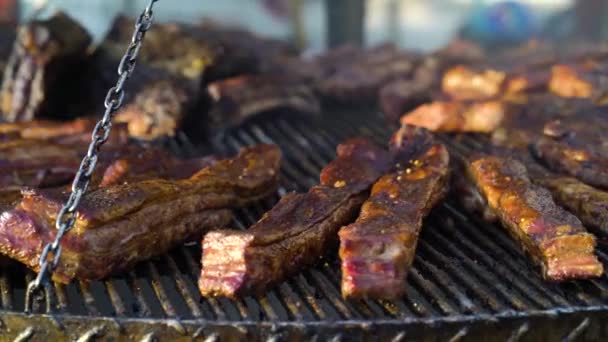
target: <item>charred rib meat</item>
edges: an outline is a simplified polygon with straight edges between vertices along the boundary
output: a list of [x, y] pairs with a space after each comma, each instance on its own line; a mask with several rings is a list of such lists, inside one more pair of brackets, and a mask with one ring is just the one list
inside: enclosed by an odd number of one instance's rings
[[207, 88], [211, 103], [209, 116], [211, 128], [224, 128], [238, 125], [258, 114], [264, 113], [278, 109], [285, 109], [291, 112], [295, 112], [311, 114], [320, 114], [320, 104], [311, 87], [297, 80], [286, 77], [263, 75], [256, 76], [240, 76], [211, 83]]
[[501, 123], [505, 115], [505, 105], [502, 101], [490, 100], [480, 102], [466, 103], [458, 101], [436, 101], [429, 104], [425, 104], [420, 106], [411, 112], [404, 115], [401, 119], [401, 123], [425, 128], [435, 132], [477, 132], [486, 133], [491, 132], [497, 128]]
[[587, 185], [574, 178], [554, 176], [552, 177], [534, 178], [535, 182], [550, 190], [556, 202], [577, 216], [582, 222], [587, 227], [608, 235], [608, 192], [602, 191]]
[[[406, 276], [413, 261], [419, 233], [423, 220], [429, 212], [446, 193], [449, 170], [449, 158], [447, 150], [443, 145], [435, 143], [426, 144], [428, 133], [419, 128], [405, 126], [396, 133], [391, 142], [392, 148], [397, 154], [397, 169], [381, 177], [372, 188], [370, 197], [363, 205], [357, 221], [339, 230], [340, 242], [340, 257], [342, 261], [342, 293], [344, 297], [351, 298], [365, 297], [391, 299], [399, 297], [404, 293]], [[420, 154], [411, 152], [421, 150]]]
[[371, 186], [391, 165], [388, 153], [365, 140], [357, 139], [348, 141], [338, 146], [338, 158], [321, 170], [320, 184], [312, 188], [306, 193], [290, 193], [285, 196], [251, 228], [246, 231], [217, 231], [207, 234], [203, 241], [202, 272], [199, 282], [199, 289], [204, 296], [223, 296], [232, 297], [248, 293], [259, 293], [288, 276], [317, 261], [336, 242], [338, 229], [354, 219]]
[[74, 109], [68, 105], [81, 105], [84, 91], [88, 87], [82, 87], [82, 71], [85, 67], [84, 63], [88, 57], [87, 52], [91, 39], [85, 29], [65, 14], [59, 13], [47, 20], [33, 21], [19, 28], [17, 38], [5, 72], [2, 87], [0, 91], [0, 110], [5, 121], [13, 122], [18, 121], [28, 121], [41, 116], [56, 115], [69, 115]]
[[129, 135], [133, 137], [145, 140], [151, 140], [162, 137], [172, 137], [176, 134], [177, 130], [182, 128], [182, 125], [187, 115], [194, 105], [194, 95], [192, 89], [187, 85], [176, 80], [165, 79], [153, 82], [145, 87], [138, 93], [133, 102], [128, 105], [116, 115], [116, 122], [122, 122], [127, 124]]
[[499, 95], [502, 91], [507, 75], [503, 72], [490, 69], [479, 72], [465, 66], [456, 66], [445, 72], [442, 81], [442, 90], [456, 100], [485, 100], [493, 98]]
[[[62, 239], [62, 257], [53, 276], [56, 281], [67, 282], [74, 278], [86, 280], [102, 279], [112, 273], [127, 269], [137, 262], [165, 252], [181, 242], [198, 238], [209, 229], [226, 225], [232, 216], [229, 208], [248, 204], [273, 192], [276, 188], [280, 156], [278, 148], [268, 145], [260, 145], [244, 150], [235, 158], [219, 162], [215, 165], [201, 170], [190, 178], [177, 181], [158, 179], [105, 187], [90, 192], [84, 197], [76, 214], [76, 221], [73, 230]], [[54, 223], [58, 212], [67, 195], [56, 191], [31, 190], [23, 193], [23, 198], [13, 211], [4, 213], [0, 218], [0, 251], [36, 270], [43, 245], [55, 238], [56, 231]]]
[[323, 97], [331, 102], [346, 103], [363, 103], [376, 101], [380, 88], [386, 83], [396, 79], [409, 77], [414, 69], [414, 62], [418, 57], [398, 50], [394, 45], [383, 45], [364, 51], [356, 51], [353, 55], [348, 52], [354, 48], [342, 48], [343, 52], [331, 54], [325, 58], [331, 60], [320, 62], [320, 76], [316, 83], [317, 88]]
[[597, 115], [583, 119], [578, 117], [565, 118], [548, 122], [544, 128], [543, 135], [534, 146], [534, 151], [537, 157], [545, 163], [551, 170], [572, 176], [590, 185], [606, 189], [608, 188], [608, 142], [605, 137], [608, 126], [608, 120]]
[[518, 161], [494, 156], [481, 156], [468, 163], [468, 173], [490, 207], [498, 217], [511, 236], [519, 241], [535, 262], [541, 266], [543, 277], [548, 280], [557, 281], [602, 276], [603, 267], [594, 254], [596, 243], [595, 237], [588, 233], [577, 218], [554, 203], [549, 191], [532, 183], [529, 178], [525, 166]]

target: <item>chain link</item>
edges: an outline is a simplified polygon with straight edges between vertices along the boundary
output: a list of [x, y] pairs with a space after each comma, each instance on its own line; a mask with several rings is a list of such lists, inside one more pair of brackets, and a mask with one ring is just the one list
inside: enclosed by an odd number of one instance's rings
[[73, 226], [76, 220], [76, 210], [83, 195], [86, 191], [98, 159], [98, 153], [102, 145], [108, 140], [112, 125], [111, 121], [116, 110], [120, 108], [125, 97], [124, 84], [134, 70], [143, 39], [147, 30], [151, 27], [153, 20], [153, 4], [159, 0], [149, 0], [147, 6], [137, 19], [131, 40], [118, 66], [118, 79], [115, 86], [109, 89], [104, 101], [105, 110], [102, 118], [96, 125], [92, 133], [91, 142], [72, 183], [71, 192], [68, 199], [59, 212], [56, 221], [57, 233], [53, 242], [45, 245], [40, 256], [39, 265], [40, 269], [36, 278], [28, 284], [25, 301], [25, 312], [31, 312], [35, 294], [43, 296], [43, 289], [46, 300], [47, 313], [51, 309], [49, 293], [50, 293], [50, 279], [59, 262], [61, 254], [61, 239]]

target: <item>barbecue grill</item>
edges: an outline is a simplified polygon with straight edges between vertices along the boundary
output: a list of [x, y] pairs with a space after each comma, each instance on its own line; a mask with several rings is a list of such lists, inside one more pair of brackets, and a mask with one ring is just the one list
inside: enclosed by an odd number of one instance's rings
[[[608, 334], [608, 275], [598, 279], [555, 284], [546, 283], [519, 248], [500, 226], [487, 224], [461, 210], [457, 202], [448, 198], [444, 204], [434, 210], [423, 227], [413, 267], [408, 276], [407, 296], [395, 301], [344, 301], [340, 294], [340, 270], [337, 255], [331, 253], [315, 267], [307, 269], [261, 296], [232, 300], [201, 297], [196, 285], [200, 271], [200, 244], [185, 245], [164, 256], [141, 263], [130, 272], [102, 281], [88, 283], [76, 282], [66, 285], [54, 284], [52, 290], [53, 312], [30, 314], [23, 313], [25, 285], [36, 276], [19, 264], [7, 260], [0, 270], [0, 340], [32, 341], [45, 340], [140, 340], [263, 341], [322, 340], [340, 341], [377, 340], [400, 341], [418, 339], [455, 341], [472, 339], [517, 341], [546, 339], [595, 340]], [[199, 156], [210, 152], [234, 154], [241, 147], [258, 143], [276, 143], [284, 153], [281, 184], [275, 196], [247, 209], [237, 211], [232, 226], [243, 230], [253, 223], [286, 192], [306, 190], [317, 182], [320, 169], [334, 158], [336, 145], [348, 137], [366, 136], [384, 144], [395, 127], [389, 127], [375, 110], [334, 110], [326, 111], [318, 121], [313, 122], [278, 113], [272, 117], [261, 118], [229, 131], [217, 139], [201, 140], [196, 134], [180, 135], [165, 145], [180, 156]], [[483, 138], [468, 136], [442, 136], [455, 157], [483, 147]], [[608, 245], [600, 237], [597, 253], [604, 264], [608, 264]], [[44, 311], [44, 303], [34, 302], [34, 312]]]

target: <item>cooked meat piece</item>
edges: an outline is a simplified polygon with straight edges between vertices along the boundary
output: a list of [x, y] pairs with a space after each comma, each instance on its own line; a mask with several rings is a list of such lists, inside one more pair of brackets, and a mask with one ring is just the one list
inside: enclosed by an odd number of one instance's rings
[[474, 42], [460, 39], [455, 39], [447, 45], [432, 54], [442, 60], [442, 64], [446, 65], [465, 64], [479, 63], [483, 60], [486, 54], [483, 48]]
[[172, 80], [165, 79], [154, 82], [143, 88], [136, 96], [133, 102], [127, 106], [116, 115], [115, 122], [122, 122], [127, 124], [130, 136], [145, 140], [151, 140], [163, 137], [172, 137], [176, 135], [177, 130], [182, 128], [182, 125], [189, 111], [192, 109], [194, 96], [191, 89], [188, 85]]
[[[172, 23], [155, 23], [154, 29], [146, 33], [146, 43], [142, 45], [138, 58], [138, 63], [145, 64], [151, 67], [167, 71], [174, 76], [195, 80], [204, 84], [223, 78], [256, 71], [260, 68], [260, 62], [252, 50], [239, 46], [245, 39], [234, 40], [234, 35], [224, 34], [222, 30], [213, 29], [209, 27]], [[126, 46], [130, 41], [134, 23], [133, 19], [120, 16], [114, 22], [103, 45], [112, 55], [121, 56]], [[255, 44], [249, 42], [250, 46]]]
[[[65, 185], [71, 182], [86, 151], [87, 145], [81, 144], [61, 144], [54, 141], [44, 141], [29, 139], [16, 139], [0, 142], [0, 186], [4, 188], [13, 188], [18, 189], [23, 186], [41, 188]], [[176, 158], [160, 148], [110, 144], [101, 149], [97, 167], [93, 177], [91, 186], [104, 186], [150, 178], [179, 179], [188, 177], [205, 166], [211, 165], [216, 161], [214, 157], [210, 157], [184, 160]]]
[[80, 118], [70, 121], [65, 122], [61, 121], [39, 120], [20, 122], [8, 122], [0, 123], [0, 136], [8, 138], [16, 138], [40, 140], [50, 140], [57, 138], [85, 133], [89, 133], [89, 141], [92, 130], [99, 119], [92, 117]]
[[516, 239], [540, 267], [544, 278], [553, 281], [597, 277], [603, 275], [603, 267], [594, 254], [596, 243], [595, 237], [588, 233], [577, 218], [554, 203], [548, 190], [533, 184], [529, 178], [525, 166], [516, 160], [494, 156], [481, 156], [468, 163], [468, 172], [470, 177], [480, 191], [490, 207], [498, 217], [511, 236]]
[[[52, 277], [56, 281], [67, 283], [72, 279], [91, 280], [104, 278], [113, 273], [126, 270], [137, 262], [166, 252], [182, 242], [198, 238], [210, 229], [226, 225], [232, 219], [229, 208], [244, 206], [273, 192], [276, 188], [280, 157], [279, 149], [270, 145], [260, 145], [242, 150], [235, 158], [222, 161], [213, 166], [201, 170], [190, 178], [176, 181], [157, 179], [100, 188], [84, 195], [76, 214], [75, 226], [62, 240], [62, 257]], [[56, 191], [31, 190], [23, 192], [23, 198], [14, 210], [4, 213], [0, 218], [0, 252], [15, 259], [38, 271], [38, 261], [44, 245], [55, 238], [56, 231], [54, 224], [58, 212], [66, 198], [66, 194]]]
[[492, 143], [503, 147], [522, 148], [527, 149], [529, 145], [542, 136], [543, 128], [546, 122], [556, 118], [574, 116], [588, 116], [597, 115], [601, 109], [597, 107], [589, 101], [585, 99], [575, 99], [561, 98], [555, 95], [548, 94], [530, 96], [522, 103], [508, 103], [506, 114], [502, 123], [492, 134]]
[[219, 159], [213, 156], [189, 159], [180, 159], [173, 156], [164, 150], [152, 147], [141, 147], [133, 145], [129, 145], [121, 148], [102, 150], [97, 171], [93, 175], [90, 186], [104, 187], [117, 184], [138, 182], [146, 179], [159, 178], [171, 180], [185, 179], [190, 177], [203, 168], [216, 164]]
[[221, 129], [236, 126], [257, 115], [279, 109], [283, 109], [290, 113], [320, 114], [320, 104], [311, 87], [297, 80], [280, 76], [264, 75], [252, 76], [241, 76], [211, 83], [207, 88], [208, 93], [211, 100], [208, 125], [211, 130]]
[[607, 100], [608, 80], [608, 73], [605, 67], [601, 68], [594, 64], [585, 64], [576, 66], [559, 64], [554, 66], [551, 71], [551, 77], [549, 85], [549, 89], [554, 93], [560, 96], [566, 97], [583, 98], [590, 98], [601, 103]]
[[590, 185], [604, 189], [608, 188], [608, 141], [605, 137], [608, 129], [608, 120], [600, 116], [594, 116], [585, 118], [573, 117], [550, 121], [544, 127], [544, 134], [534, 145], [533, 153], [553, 171], [572, 176]]
[[79, 166], [81, 158], [86, 148], [78, 148], [44, 141], [18, 139], [0, 142], [0, 187], [18, 187], [22, 186], [43, 187], [57, 186], [70, 182]]
[[370, 186], [392, 165], [388, 152], [362, 139], [353, 139], [338, 146], [338, 157], [321, 171], [321, 184], [313, 187], [306, 193], [291, 193], [286, 195], [252, 227], [246, 231], [221, 230], [209, 233], [203, 240], [202, 271], [199, 281], [199, 289], [204, 296], [222, 296], [233, 297], [250, 293], [259, 293], [288, 276], [316, 262], [334, 246], [337, 241], [337, 230], [355, 218]]
[[608, 235], [608, 192], [602, 191], [587, 185], [574, 178], [554, 176], [552, 177], [534, 178], [535, 182], [550, 190], [556, 202], [577, 216], [582, 222], [587, 227]]
[[406, 276], [413, 262], [419, 233], [423, 220], [429, 212], [446, 193], [449, 170], [449, 154], [442, 144], [426, 144], [421, 153], [409, 153], [422, 147], [412, 145], [421, 144], [429, 133], [419, 128], [404, 125], [392, 139], [392, 148], [397, 154], [397, 169], [381, 177], [372, 188], [370, 197], [363, 205], [358, 218], [355, 223], [341, 228], [339, 232], [342, 275], [342, 295], [346, 298], [359, 298], [363, 297], [387, 299], [394, 299], [404, 294], [406, 285]]
[[543, 69], [539, 70], [533, 70], [508, 76], [504, 91], [509, 94], [538, 92], [545, 92], [548, 88], [551, 76], [550, 71]]
[[84, 106], [83, 99], [88, 87], [83, 87], [82, 82], [83, 69], [88, 58], [87, 49], [91, 42], [91, 38], [85, 29], [65, 14], [60, 12], [47, 20], [38, 20], [32, 21], [19, 28], [17, 39], [7, 65], [0, 93], [0, 111], [4, 120], [9, 122], [26, 121], [43, 116], [73, 115], [77, 107]]
[[322, 96], [330, 102], [349, 103], [367, 103], [376, 101], [380, 88], [386, 83], [396, 79], [409, 77], [414, 69], [414, 62], [418, 57], [406, 52], [400, 51], [393, 45], [383, 45], [348, 58], [351, 59], [341, 63], [334, 63], [324, 67], [321, 76], [316, 85]]
[[460, 65], [452, 68], [445, 72], [442, 81], [442, 90], [456, 100], [487, 100], [498, 96], [503, 91], [504, 83], [506, 79], [506, 74], [500, 71], [489, 69], [481, 71], [476, 71], [468, 67]]
[[411, 112], [405, 114], [401, 119], [401, 123], [423, 127], [435, 132], [474, 132], [489, 133], [496, 129], [501, 123], [505, 115], [505, 104], [501, 101], [490, 100], [478, 102], [466, 103], [458, 101], [436, 101], [429, 104], [425, 104], [420, 106]]
[[388, 122], [393, 123], [397, 122], [400, 116], [418, 106], [431, 100], [430, 95], [433, 80], [429, 78], [423, 79], [402, 79], [396, 80], [387, 84], [380, 89], [379, 96], [379, 101], [382, 109]]

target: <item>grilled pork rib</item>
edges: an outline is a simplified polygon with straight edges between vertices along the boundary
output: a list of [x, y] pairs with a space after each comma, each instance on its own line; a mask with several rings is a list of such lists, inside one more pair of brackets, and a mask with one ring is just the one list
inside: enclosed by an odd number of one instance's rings
[[259, 293], [288, 276], [318, 261], [336, 242], [338, 229], [354, 219], [371, 186], [391, 165], [389, 153], [363, 139], [352, 139], [338, 146], [338, 157], [321, 171], [320, 184], [311, 188], [307, 193], [290, 193], [285, 196], [253, 226], [246, 231], [221, 230], [208, 233], [203, 241], [202, 272], [199, 281], [199, 289], [204, 296], [220, 296], [233, 297], [249, 293]]
[[594, 63], [582, 63], [584, 64], [573, 65], [559, 64], [552, 67], [549, 88], [553, 93], [563, 97], [574, 98], [588, 98], [602, 102], [606, 100], [608, 81], [608, 76], [604, 65], [602, 68]]
[[518, 240], [536, 263], [541, 266], [543, 278], [553, 281], [597, 277], [603, 275], [603, 267], [594, 254], [596, 243], [595, 237], [588, 233], [577, 218], [554, 203], [548, 190], [533, 184], [529, 178], [525, 166], [516, 160], [494, 156], [481, 156], [468, 163], [468, 173], [482, 195], [512, 237]]
[[363, 205], [357, 221], [339, 230], [340, 244], [340, 257], [342, 261], [342, 295], [347, 298], [369, 297], [373, 298], [394, 299], [404, 294], [407, 273], [413, 262], [419, 233], [422, 225], [422, 221], [429, 212], [446, 193], [449, 170], [449, 158], [447, 150], [443, 145], [432, 142], [428, 144], [427, 132], [419, 128], [404, 126], [394, 136], [391, 141], [391, 147], [397, 154], [397, 169], [381, 177], [372, 187], [371, 195]]
[[554, 176], [552, 177], [535, 177], [534, 182], [539, 184], [551, 191], [553, 197], [556, 202], [577, 216], [586, 227], [604, 234], [608, 234], [608, 192], [602, 191], [587, 185], [574, 178]]
[[533, 153], [553, 171], [569, 175], [578, 179], [592, 186], [608, 189], [608, 142], [605, 137], [608, 129], [608, 120], [599, 115], [585, 118], [573, 117], [550, 121], [544, 127], [543, 135], [534, 145]]
[[139, 93], [135, 96], [134, 100], [117, 114], [115, 121], [127, 124], [129, 135], [136, 138], [144, 140], [151, 140], [162, 137], [173, 137], [182, 126], [187, 115], [193, 108], [195, 97], [192, 90], [186, 83], [171, 79], [161, 79], [163, 80], [154, 81], [143, 87]]
[[490, 69], [479, 72], [465, 66], [455, 66], [444, 73], [442, 81], [442, 90], [452, 98], [456, 100], [486, 100], [497, 97], [503, 90], [504, 83], [506, 79], [506, 73], [499, 71]]
[[73, 105], [82, 105], [83, 99], [86, 89], [81, 84], [85, 62], [88, 58], [87, 49], [91, 42], [91, 38], [84, 28], [65, 14], [60, 12], [47, 20], [32, 21], [19, 28], [18, 35], [8, 62], [0, 92], [0, 111], [4, 120], [9, 122], [26, 121], [45, 115], [70, 114]]
[[405, 114], [401, 119], [402, 124], [412, 125], [422, 127], [435, 132], [477, 132], [486, 133], [491, 132], [497, 128], [503, 120], [505, 115], [506, 107], [504, 102], [493, 100], [468, 103], [457, 101], [436, 101], [429, 104], [422, 105], [410, 112]]
[[209, 116], [211, 129], [220, 129], [237, 126], [256, 115], [278, 109], [283, 109], [292, 112], [316, 115], [320, 113], [320, 103], [310, 86], [297, 79], [292, 79], [285, 76], [261, 75], [251, 75], [230, 78], [208, 84], [207, 91], [211, 101]]
[[[201, 170], [190, 178], [176, 181], [157, 179], [105, 187], [90, 192], [84, 197], [76, 214], [76, 221], [73, 230], [63, 238], [61, 259], [53, 276], [56, 281], [67, 282], [73, 279], [91, 280], [104, 278], [110, 274], [127, 269], [137, 262], [164, 253], [181, 242], [198, 238], [209, 229], [226, 225], [231, 219], [231, 208], [246, 205], [273, 192], [276, 188], [280, 157], [279, 149], [270, 145], [260, 145], [242, 150], [235, 158], [221, 161], [213, 166]], [[23, 198], [14, 210], [4, 213], [0, 218], [0, 252], [25, 264], [35, 270], [39, 267], [38, 262], [43, 245], [54, 239], [56, 232], [54, 225], [58, 212], [65, 200], [67, 194], [55, 191], [32, 190], [23, 192]]]
[[375, 102], [381, 87], [392, 80], [409, 77], [414, 69], [414, 61], [419, 57], [414, 55], [400, 51], [395, 45], [386, 44], [366, 50], [348, 47], [338, 48], [339, 50], [329, 54], [319, 61], [320, 72], [316, 84], [319, 91], [324, 98], [330, 102], [343, 103], [364, 103]]

